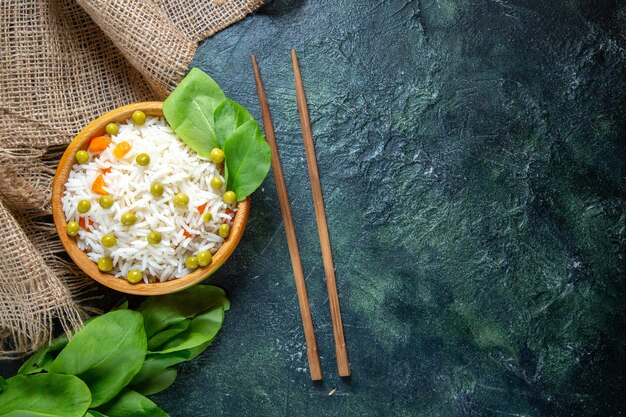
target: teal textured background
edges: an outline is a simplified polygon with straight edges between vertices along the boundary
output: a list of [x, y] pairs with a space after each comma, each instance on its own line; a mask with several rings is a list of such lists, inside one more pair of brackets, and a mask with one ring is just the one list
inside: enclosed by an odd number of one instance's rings
[[[290, 194], [325, 375], [322, 386], [308, 381], [305, 351], [288, 252], [272, 177], [253, 197], [253, 212], [243, 245], [214, 281], [227, 288], [234, 304], [219, 341], [201, 359], [184, 367], [175, 386], [156, 398], [175, 416], [394, 415], [427, 416], [603, 416], [624, 414], [625, 328], [624, 302], [626, 61], [626, 8], [623, 2], [591, 1], [318, 1], [275, 1], [255, 15], [203, 42], [192, 64], [212, 74], [228, 94], [260, 116], [248, 55], [256, 53], [265, 81]], [[352, 381], [341, 381], [337, 376], [324, 278], [297, 112], [289, 54], [291, 46], [298, 50], [313, 126], [353, 373]]]
[[[269, 98], [299, 240], [324, 374], [321, 385], [309, 381], [304, 341], [284, 232], [271, 174], [252, 200], [252, 214], [242, 243], [228, 263], [209, 282], [226, 288], [233, 305], [218, 340], [198, 359], [181, 367], [176, 384], [152, 398], [174, 417], [203, 416], [614, 416], [625, 415], [626, 337], [625, 265], [626, 217], [626, 3], [618, 1], [410, 0], [349, 1], [345, 0], [275, 0], [254, 15], [202, 43], [192, 63], [211, 74], [227, 93], [260, 117], [249, 56], [257, 54]], [[297, 48], [310, 108], [353, 376], [347, 381], [337, 377], [324, 276], [298, 118], [289, 51]]]

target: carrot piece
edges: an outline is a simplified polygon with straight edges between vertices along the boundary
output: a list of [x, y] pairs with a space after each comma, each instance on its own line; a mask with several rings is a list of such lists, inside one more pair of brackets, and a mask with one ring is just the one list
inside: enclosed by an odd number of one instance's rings
[[205, 203], [199, 206], [197, 206], [197, 210], [201, 213], [203, 213], [206, 208], [208, 203]]
[[131, 148], [131, 145], [127, 142], [124, 141], [119, 143], [114, 147], [113, 152], [114, 156], [118, 157], [116, 158], [121, 158], [129, 152]]
[[235, 212], [229, 208], [226, 208], [225, 213], [226, 214], [231, 216], [232, 219], [232, 215], [233, 216]]
[[184, 236], [188, 238], [192, 237], [192, 235], [184, 228], [183, 227], [183, 232]]
[[110, 167], [106, 167], [108, 168], [103, 168], [102, 171], [103, 175], [104, 174], [110, 173], [112, 168]]
[[106, 185], [102, 174], [99, 174], [92, 185], [92, 191], [98, 194], [105, 195], [109, 194], [102, 187]]
[[88, 226], [91, 227], [94, 223], [90, 218], [80, 217], [79, 219], [79, 223], [80, 227], [86, 230], [88, 230]]
[[91, 140], [89, 146], [89, 152], [94, 153], [99, 153], [105, 150], [111, 143], [111, 139], [105, 136], [99, 136], [92, 139]]

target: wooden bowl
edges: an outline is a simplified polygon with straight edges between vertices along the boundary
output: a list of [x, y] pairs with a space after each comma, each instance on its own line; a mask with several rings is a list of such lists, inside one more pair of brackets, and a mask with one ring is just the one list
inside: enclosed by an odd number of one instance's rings
[[228, 259], [238, 244], [243, 234], [250, 210], [250, 198], [238, 203], [236, 214], [228, 237], [220, 248], [214, 255], [210, 264], [204, 267], [200, 267], [184, 277], [167, 281], [147, 284], [143, 282], [132, 284], [125, 280], [100, 271], [95, 263], [88, 258], [87, 254], [78, 248], [75, 238], [68, 236], [66, 232], [66, 222], [61, 200], [70, 173], [75, 162], [75, 154], [78, 150], [87, 149], [90, 139], [105, 134], [105, 126], [111, 122], [125, 123], [131, 116], [134, 111], [141, 110], [149, 116], [163, 116], [162, 107], [162, 102], [143, 102], [129, 105], [113, 110], [98, 118], [83, 129], [68, 146], [61, 159], [55, 175], [52, 187], [52, 209], [55, 226], [59, 236], [67, 252], [74, 262], [89, 276], [100, 283], [115, 290], [130, 294], [143, 295], [159, 295], [179, 291], [195, 284], [212, 274]]

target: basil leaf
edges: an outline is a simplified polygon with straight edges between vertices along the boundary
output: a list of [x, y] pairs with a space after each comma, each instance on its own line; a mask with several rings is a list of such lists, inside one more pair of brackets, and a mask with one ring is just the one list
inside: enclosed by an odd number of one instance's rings
[[143, 395], [131, 390], [125, 390], [109, 402], [97, 408], [97, 411], [109, 417], [169, 417], [169, 415], [162, 410], [153, 402]]
[[211, 150], [219, 146], [214, 129], [214, 113], [219, 104], [225, 99], [225, 95], [215, 81], [207, 74], [197, 68], [193, 68], [177, 87], [166, 99], [163, 104], [163, 114], [171, 127], [186, 144], [200, 155], [208, 159]]
[[91, 394], [86, 384], [77, 377], [70, 375], [61, 375], [44, 373], [30, 376], [17, 375], [7, 380], [7, 384], [4, 390], [0, 395], [0, 415], [24, 416], [71, 417], [82, 417], [87, 410], [91, 401]]
[[142, 382], [133, 388], [134, 389], [144, 395], [152, 395], [162, 391], [166, 389], [173, 384], [176, 378], [177, 374], [177, 370], [174, 368], [166, 368], [160, 373]]
[[234, 191], [239, 202], [243, 200], [260, 186], [269, 171], [271, 160], [271, 151], [260, 130], [258, 123], [254, 120], [250, 120], [237, 128], [224, 142], [225, 163], [227, 184], [227, 189]]
[[147, 298], [140, 306], [138, 310], [144, 317], [145, 329], [149, 340], [159, 332], [169, 327], [177, 324], [200, 313], [211, 309], [219, 305], [227, 305], [228, 301], [223, 290], [217, 287], [208, 285], [198, 285], [176, 293], [160, 296]]
[[215, 109], [214, 117], [215, 123], [215, 133], [220, 148], [223, 148], [224, 142], [237, 128], [253, 118], [247, 110], [236, 102], [227, 98]]
[[0, 378], [0, 393], [4, 390], [7, 385], [8, 385], [5, 379], [1, 375]]
[[18, 374], [26, 375], [38, 373], [43, 371], [47, 371], [50, 365], [54, 360], [59, 352], [68, 344], [68, 339], [66, 334], [63, 334], [53, 340], [48, 346], [42, 348], [25, 362], [18, 370]]
[[110, 417], [93, 410], [89, 410], [85, 415], [84, 417]]
[[83, 329], [77, 333], [52, 363], [49, 368], [49, 372], [56, 373], [75, 375], [84, 381], [90, 389], [92, 394], [92, 407], [100, 405], [110, 400], [126, 386], [141, 369], [147, 350], [147, 343], [142, 314], [129, 310], [116, 310], [94, 319], [85, 325]]

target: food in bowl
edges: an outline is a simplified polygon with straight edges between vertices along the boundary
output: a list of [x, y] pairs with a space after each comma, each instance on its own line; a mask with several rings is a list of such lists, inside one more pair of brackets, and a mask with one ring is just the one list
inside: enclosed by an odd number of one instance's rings
[[[208, 75], [194, 68], [163, 103], [163, 117], [148, 117], [143, 111], [135, 111], [130, 119], [117, 123], [110, 123], [86, 144], [86, 148], [74, 152], [74, 164], [64, 184], [61, 201], [67, 234], [75, 239], [76, 245], [100, 270], [133, 283], [161, 282], [186, 276], [195, 269], [211, 265], [212, 258], [228, 237], [237, 211], [237, 203], [246, 199], [263, 181], [269, 170], [271, 153], [257, 123], [243, 107], [226, 97], [219, 87]], [[223, 260], [208, 269], [214, 271]]]
[[111, 134], [92, 138], [87, 149], [76, 152], [76, 161], [66, 183], [62, 203], [70, 235], [76, 235], [76, 243], [100, 269], [133, 282], [146, 282], [163, 281], [184, 276], [199, 266], [207, 266], [227, 236], [236, 210], [236, 204], [226, 192], [223, 172], [223, 153], [217, 148], [214, 160], [202, 158], [185, 144], [167, 124], [163, 118], [146, 116], [141, 112], [135, 112], [138, 116], [122, 124], [108, 124], [107, 129]]

